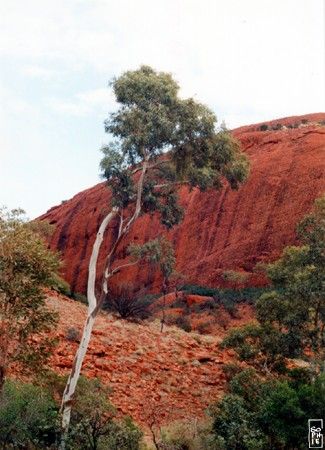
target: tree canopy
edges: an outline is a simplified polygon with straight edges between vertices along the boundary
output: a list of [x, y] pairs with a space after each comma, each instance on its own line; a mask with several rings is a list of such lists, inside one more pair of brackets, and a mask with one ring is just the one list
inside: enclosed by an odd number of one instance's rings
[[51, 285], [59, 266], [59, 259], [55, 254], [48, 250], [44, 240], [38, 232], [44, 231], [44, 225], [24, 221], [20, 210], [11, 211], [1, 210], [0, 215], [0, 385], [2, 386], [8, 367], [13, 363], [23, 366], [25, 372], [28, 368], [39, 369], [46, 358], [53, 342], [48, 334], [55, 324], [58, 316], [46, 306], [43, 287]]
[[325, 350], [325, 200], [324, 196], [315, 202], [315, 209], [299, 223], [297, 229], [297, 235], [302, 245], [286, 247], [278, 260], [266, 267], [267, 273], [272, 283], [272, 290], [262, 295], [256, 303], [256, 309], [258, 325], [249, 325], [243, 328], [235, 330], [226, 338], [224, 345], [235, 347], [242, 359], [259, 361], [269, 367], [280, 364], [278, 368], [283, 367], [284, 358], [302, 357], [310, 361], [321, 370], [324, 370]]
[[178, 183], [185, 183], [192, 187], [198, 187], [203, 190], [209, 188], [221, 188], [222, 176], [234, 189], [247, 178], [249, 165], [247, 158], [241, 153], [238, 142], [223, 128], [217, 132], [215, 114], [206, 106], [191, 99], [183, 99], [179, 97], [179, 87], [170, 74], [156, 71], [146, 65], [137, 70], [127, 72], [112, 81], [111, 85], [120, 107], [117, 112], [111, 113], [105, 123], [105, 129], [114, 139], [102, 149], [104, 156], [101, 162], [102, 176], [106, 178], [113, 191], [113, 204], [120, 207], [126, 207], [138, 198], [136, 189], [138, 180], [134, 175], [145, 163], [146, 179], [143, 183], [142, 207], [146, 211], [159, 211], [164, 224], [170, 227], [183, 218], [177, 202], [177, 194], [175, 188]]

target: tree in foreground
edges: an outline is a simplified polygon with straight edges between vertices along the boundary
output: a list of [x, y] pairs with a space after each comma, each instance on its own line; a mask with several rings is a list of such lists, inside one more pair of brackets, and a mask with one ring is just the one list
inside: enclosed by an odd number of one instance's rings
[[[232, 188], [236, 188], [246, 179], [248, 172], [248, 160], [240, 151], [239, 145], [226, 130], [216, 131], [216, 118], [213, 112], [203, 105], [191, 99], [181, 99], [178, 95], [179, 87], [170, 74], [156, 71], [147, 66], [142, 66], [139, 70], [129, 71], [114, 79], [111, 84], [119, 107], [105, 122], [105, 130], [114, 138], [103, 150], [104, 156], [101, 162], [102, 172], [112, 193], [111, 209], [103, 218], [95, 239], [89, 264], [87, 293], [88, 305], [88, 312], [82, 337], [62, 399], [62, 428], [66, 432], [69, 426], [72, 400], [91, 335], [95, 319], [107, 296], [111, 279], [126, 266], [137, 263], [133, 259], [120, 264], [117, 258], [119, 246], [141, 213], [147, 212], [159, 214], [161, 223], [170, 228], [179, 223], [184, 215], [178, 200], [177, 187], [183, 185], [203, 190], [220, 188], [225, 180]], [[104, 272], [97, 278], [97, 260], [105, 232], [109, 224], [115, 228], [113, 242], [106, 256]], [[96, 286], [96, 279], [101, 279], [100, 285]]]
[[234, 376], [229, 384], [228, 393], [218, 402], [209, 409], [213, 419], [213, 428], [215, 448], [219, 450], [225, 450], [230, 448], [236, 450], [284, 450], [305, 449], [308, 444], [308, 419], [312, 417], [323, 417], [325, 412], [325, 380], [324, 375], [320, 375], [314, 380], [310, 380], [307, 375], [298, 377], [292, 377], [285, 379], [260, 377], [253, 369], [246, 369]]
[[272, 283], [273, 290], [262, 295], [256, 303], [258, 325], [251, 325], [232, 331], [224, 341], [224, 345], [235, 348], [241, 359], [254, 362], [256, 366], [267, 370], [280, 369], [284, 370], [285, 358], [291, 358], [302, 357], [310, 363], [313, 371], [317, 372], [325, 370], [325, 262], [325, 196], [315, 201], [314, 211], [305, 217], [299, 224], [297, 228], [298, 237], [302, 245], [286, 247], [280, 258], [267, 266], [267, 273]]
[[11, 364], [23, 367], [25, 373], [29, 368], [33, 371], [40, 369], [49, 355], [53, 342], [48, 333], [55, 326], [57, 318], [56, 314], [46, 307], [43, 287], [51, 285], [59, 264], [57, 256], [48, 250], [44, 240], [39, 233], [41, 225], [24, 222], [20, 210], [10, 212], [1, 209], [0, 214], [0, 392], [8, 370]]
[[110, 393], [109, 389], [101, 383], [100, 379], [90, 379], [80, 377], [74, 401], [75, 406], [72, 412], [71, 426], [68, 438], [67, 445], [71, 450], [76, 449], [102, 450], [106, 449], [115, 450], [138, 450], [142, 439], [142, 433], [128, 416], [120, 420], [115, 419], [116, 412], [108, 397]]
[[39, 386], [10, 380], [6, 380], [0, 398], [0, 444], [2, 449], [43, 449], [54, 448], [57, 436], [57, 431], [58, 408], [48, 391]]

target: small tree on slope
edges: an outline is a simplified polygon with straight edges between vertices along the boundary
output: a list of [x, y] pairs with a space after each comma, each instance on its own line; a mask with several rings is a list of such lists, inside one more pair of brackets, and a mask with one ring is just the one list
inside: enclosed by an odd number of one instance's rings
[[[63, 436], [68, 431], [72, 400], [91, 335], [95, 319], [102, 306], [108, 291], [108, 284], [112, 277], [126, 266], [137, 263], [134, 259], [122, 265], [117, 265], [116, 256], [119, 245], [139, 216], [141, 212], [157, 212], [166, 227], [171, 227], [182, 220], [182, 210], [178, 203], [177, 186], [184, 184], [204, 190], [210, 188], [220, 189], [223, 179], [227, 180], [233, 189], [246, 179], [248, 172], [248, 161], [240, 151], [238, 143], [224, 130], [216, 134], [216, 116], [207, 107], [190, 99], [179, 99], [178, 94], [179, 86], [168, 73], [158, 73], [148, 66], [142, 66], [139, 70], [127, 72], [113, 80], [111, 84], [120, 107], [117, 112], [111, 113], [105, 124], [105, 129], [114, 139], [109, 145], [103, 148], [104, 157], [101, 163], [101, 169], [112, 192], [111, 210], [103, 219], [96, 236], [89, 264], [87, 295], [88, 301], [88, 312], [80, 345], [77, 351], [62, 399], [62, 420]], [[106, 229], [112, 221], [117, 225], [116, 236], [107, 255], [100, 288], [96, 290], [96, 273], [98, 256]]]
[[48, 250], [45, 242], [35, 230], [41, 231], [40, 227], [45, 224], [29, 223], [23, 221], [21, 215], [22, 211], [18, 210], [10, 212], [4, 209], [0, 209], [0, 393], [8, 370], [11, 365], [22, 367], [25, 373], [29, 368], [32, 372], [40, 369], [50, 353], [51, 348], [54, 342], [48, 333], [56, 325], [57, 315], [46, 306], [43, 287], [52, 285], [55, 274], [59, 267], [59, 260], [57, 256]]

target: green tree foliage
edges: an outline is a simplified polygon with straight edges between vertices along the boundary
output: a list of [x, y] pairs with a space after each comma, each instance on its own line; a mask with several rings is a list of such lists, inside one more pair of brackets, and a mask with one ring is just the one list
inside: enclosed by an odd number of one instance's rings
[[[136, 179], [133, 175], [135, 167], [142, 165], [144, 161], [148, 162], [148, 174], [143, 186], [143, 198], [142, 202], [144, 211], [159, 211], [163, 223], [169, 228], [182, 219], [182, 211], [178, 204], [175, 183], [184, 182], [202, 189], [213, 188], [220, 188], [222, 176], [235, 188], [246, 179], [248, 172], [248, 160], [240, 151], [239, 145], [225, 129], [217, 133], [215, 128], [216, 118], [213, 112], [203, 105], [196, 102], [192, 99], [182, 99], [178, 97], [179, 86], [168, 73], [156, 72], [148, 66], [142, 66], [139, 70], [126, 72], [111, 82], [120, 109], [109, 116], [105, 123], [105, 130], [113, 136], [114, 140], [103, 149], [104, 157], [101, 162], [102, 175], [107, 179], [113, 191], [113, 203], [120, 207], [126, 207], [136, 199]], [[170, 150], [168, 157], [161, 155]]]
[[213, 429], [218, 449], [251, 450], [284, 450], [305, 449], [308, 444], [308, 419], [312, 417], [324, 417], [325, 411], [325, 380], [324, 375], [320, 376], [314, 381], [289, 379], [283, 381], [274, 379], [265, 381], [259, 378], [252, 369], [247, 369], [234, 376], [229, 386], [229, 393], [219, 402], [210, 409], [213, 419]]
[[115, 421], [115, 409], [109, 401], [110, 390], [102, 384], [99, 379], [88, 379], [81, 377], [78, 384], [74, 401], [75, 405], [72, 415], [70, 432], [67, 443], [67, 448], [73, 450], [85, 449], [96, 450], [138, 450], [142, 437], [142, 433], [131, 420], [127, 417], [120, 421]]
[[[5, 449], [26, 449], [31, 450], [58, 449], [60, 437], [59, 420], [59, 409], [56, 401], [59, 397], [58, 393], [62, 390], [64, 379], [51, 372], [47, 377], [42, 376], [42, 386], [16, 381], [6, 380], [0, 398], [0, 448]], [[138, 450], [142, 439], [142, 432], [129, 417], [125, 417], [119, 420], [115, 420], [115, 410], [108, 398], [110, 391], [97, 379], [90, 380], [81, 377], [75, 397], [75, 407], [73, 413], [70, 431], [66, 445], [68, 450], [90, 449], [95, 450]]]
[[175, 261], [174, 251], [171, 242], [163, 236], [162, 236], [150, 241], [149, 241], [142, 245], [134, 244], [129, 246], [128, 251], [132, 258], [136, 261], [145, 261], [152, 265], [157, 266], [161, 272], [164, 278], [170, 277], [174, 271]]
[[23, 222], [21, 210], [9, 212], [1, 209], [0, 214], [0, 387], [3, 383], [9, 366], [14, 363], [23, 367], [24, 371], [29, 369], [34, 370], [41, 368], [46, 359], [53, 344], [53, 340], [49, 336], [49, 331], [55, 326], [57, 318], [56, 314], [46, 307], [43, 286], [51, 286], [55, 273], [59, 266], [59, 261], [56, 255], [49, 251], [41, 235], [46, 228], [41, 224]]
[[58, 409], [55, 403], [49, 394], [43, 389], [37, 386], [30, 384], [25, 384], [20, 382], [6, 381], [0, 396], [0, 444], [2, 449], [41, 449], [54, 448], [57, 436], [58, 414]]
[[[325, 196], [316, 201], [314, 211], [303, 219], [299, 224], [297, 229], [298, 237], [302, 245], [287, 247], [280, 258], [272, 264], [267, 265], [267, 273], [272, 283], [273, 290], [262, 295], [256, 302], [256, 309], [258, 324], [234, 330], [224, 341], [224, 345], [236, 349], [241, 359], [254, 361], [270, 369], [283, 367], [284, 358], [302, 357], [309, 360], [320, 369], [324, 371], [325, 349], [325, 243]], [[307, 355], [306, 349], [310, 350]]]

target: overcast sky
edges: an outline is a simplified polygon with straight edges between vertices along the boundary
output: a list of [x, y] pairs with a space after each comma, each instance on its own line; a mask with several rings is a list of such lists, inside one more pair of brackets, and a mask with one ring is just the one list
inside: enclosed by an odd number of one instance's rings
[[35, 217], [51, 207], [98, 182], [99, 147], [107, 140], [102, 123], [115, 104], [108, 86], [109, 79], [127, 69], [135, 69], [141, 64], [148, 64], [157, 69], [171, 72], [181, 85], [182, 96], [192, 96], [205, 103], [215, 111], [220, 121], [225, 120], [229, 128], [291, 115], [325, 111], [324, 32], [324, 0], [0, 0], [0, 105], [0, 203], [12, 207], [22, 206], [30, 217]]

